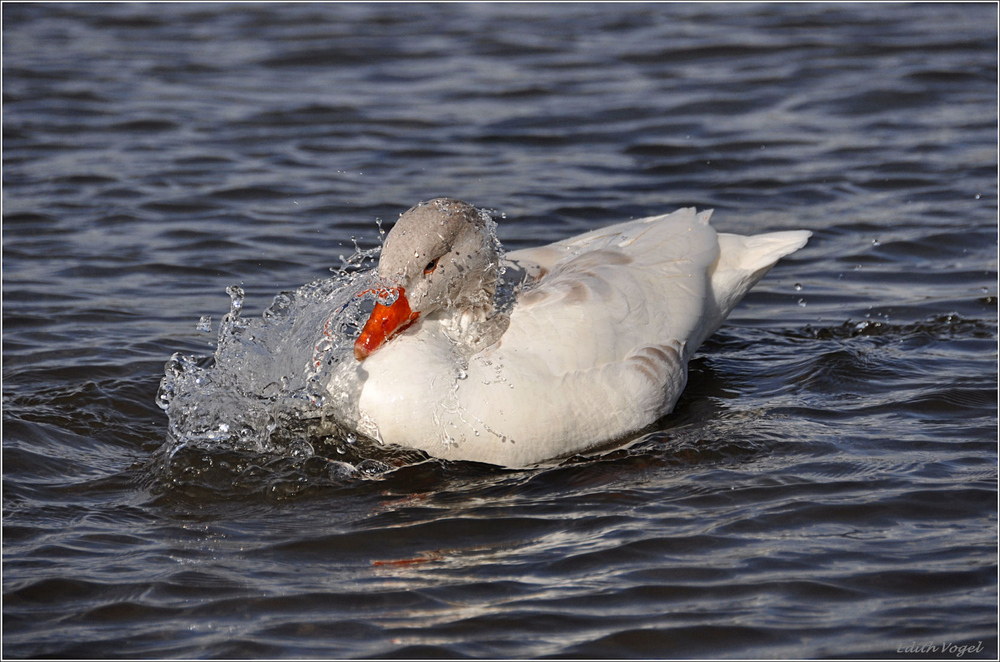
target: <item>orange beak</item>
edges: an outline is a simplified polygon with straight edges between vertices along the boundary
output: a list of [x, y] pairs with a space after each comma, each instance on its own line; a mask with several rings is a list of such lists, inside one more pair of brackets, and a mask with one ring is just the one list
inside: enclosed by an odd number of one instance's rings
[[403, 288], [398, 288], [398, 298], [389, 307], [377, 302], [374, 308], [354, 345], [354, 355], [358, 361], [362, 361], [393, 336], [406, 328], [420, 315], [411, 311], [410, 307]]

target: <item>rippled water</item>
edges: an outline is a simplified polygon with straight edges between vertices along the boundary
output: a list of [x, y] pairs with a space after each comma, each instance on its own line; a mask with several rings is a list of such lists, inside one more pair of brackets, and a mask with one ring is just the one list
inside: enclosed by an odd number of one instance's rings
[[[3, 4], [3, 652], [4, 656], [129, 657], [477, 656], [672, 657], [914, 656], [917, 647], [942, 658], [997, 656], [997, 13], [995, 5], [71, 5]], [[343, 434], [256, 451], [231, 443], [172, 447], [156, 391], [171, 355], [210, 356], [230, 300], [226, 287], [242, 287], [244, 319], [260, 316], [278, 294], [330, 276], [349, 254], [378, 245], [377, 222], [441, 194], [502, 212], [498, 233], [508, 250], [559, 239], [609, 223], [691, 205], [713, 209], [721, 231], [812, 230], [810, 246], [779, 264], [692, 361], [690, 383], [675, 413], [623, 449], [524, 471], [442, 462], [404, 451], [384, 451], [377, 462]]]

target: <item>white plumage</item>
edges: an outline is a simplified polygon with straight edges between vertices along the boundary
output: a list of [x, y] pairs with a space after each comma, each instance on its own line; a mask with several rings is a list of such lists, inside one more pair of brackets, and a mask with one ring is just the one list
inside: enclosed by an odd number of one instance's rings
[[[413, 308], [420, 319], [376, 348], [361, 364], [362, 385], [359, 404], [362, 431], [385, 442], [418, 448], [443, 459], [479, 461], [508, 466], [524, 466], [576, 453], [629, 436], [671, 412], [686, 383], [688, 358], [778, 260], [804, 246], [810, 232], [790, 231], [747, 237], [717, 233], [708, 223], [711, 211], [684, 210], [615, 225], [542, 247], [511, 252], [506, 258], [510, 269], [524, 271], [526, 284], [514, 303], [505, 329], [506, 316], [477, 311], [449, 299]], [[401, 265], [409, 258], [423, 267], [430, 258], [420, 234], [435, 234], [433, 253], [442, 251], [436, 223], [487, 232], [467, 211], [472, 208], [457, 201], [434, 200], [405, 213], [387, 239], [379, 270], [406, 292], [419, 288], [423, 270]], [[444, 253], [434, 260], [454, 259], [453, 276], [445, 265], [439, 278], [477, 279], [477, 274], [461, 266], [466, 257]], [[463, 340], [478, 323], [485, 340], [471, 346]], [[481, 286], [489, 291], [491, 272], [487, 270]], [[462, 244], [467, 253], [468, 241], [444, 241], [445, 245]]]

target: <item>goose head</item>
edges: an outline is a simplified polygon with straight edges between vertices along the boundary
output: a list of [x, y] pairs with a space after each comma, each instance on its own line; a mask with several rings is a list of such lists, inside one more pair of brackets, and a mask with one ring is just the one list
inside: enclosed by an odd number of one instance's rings
[[498, 254], [487, 227], [487, 215], [471, 205], [455, 199], [439, 198], [418, 204], [402, 214], [386, 238], [380, 256], [377, 272], [380, 280], [389, 285], [379, 294], [395, 295], [395, 299], [390, 305], [376, 304], [354, 346], [355, 357], [361, 361], [416, 320], [438, 311], [487, 311], [492, 307], [499, 265]]

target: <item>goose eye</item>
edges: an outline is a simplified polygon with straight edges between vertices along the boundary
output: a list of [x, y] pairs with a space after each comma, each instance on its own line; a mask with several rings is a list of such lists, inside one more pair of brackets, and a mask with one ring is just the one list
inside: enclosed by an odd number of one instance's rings
[[427, 275], [431, 274], [436, 268], [438, 264], [438, 259], [434, 259], [427, 264], [424, 269], [423, 274]]

